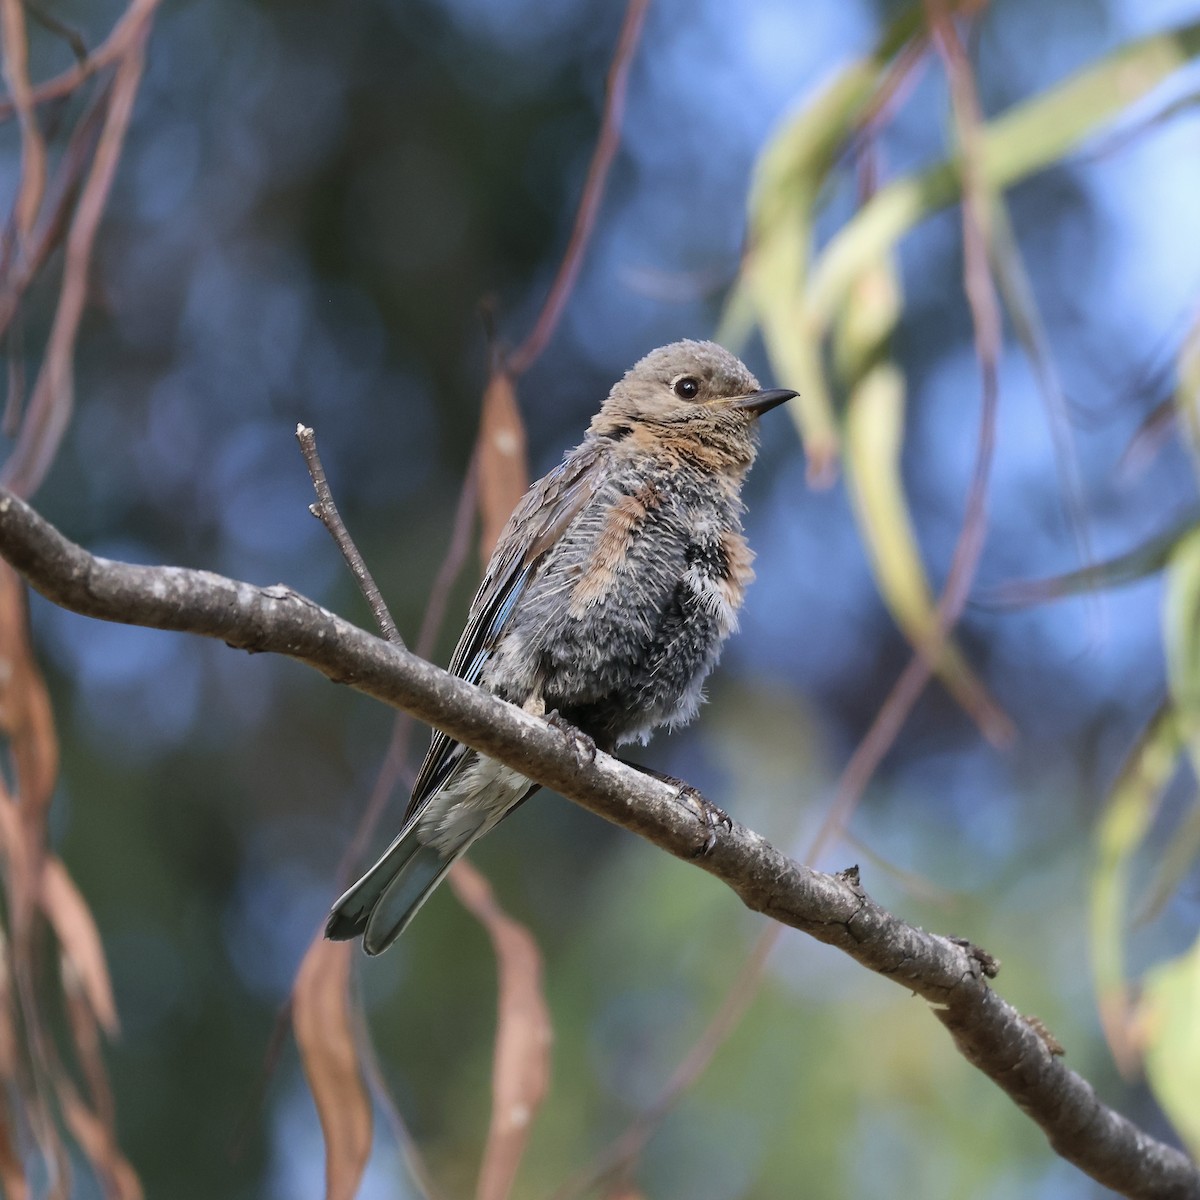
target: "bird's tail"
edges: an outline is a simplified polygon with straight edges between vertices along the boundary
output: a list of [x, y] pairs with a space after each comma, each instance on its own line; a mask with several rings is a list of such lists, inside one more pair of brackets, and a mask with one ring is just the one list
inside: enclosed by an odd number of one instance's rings
[[369, 956], [381, 953], [401, 934], [451, 866], [473, 839], [466, 839], [461, 846], [447, 852], [420, 842], [415, 821], [400, 834], [376, 864], [337, 901], [326, 924], [325, 936], [334, 940], [347, 940], [362, 935], [364, 949]]

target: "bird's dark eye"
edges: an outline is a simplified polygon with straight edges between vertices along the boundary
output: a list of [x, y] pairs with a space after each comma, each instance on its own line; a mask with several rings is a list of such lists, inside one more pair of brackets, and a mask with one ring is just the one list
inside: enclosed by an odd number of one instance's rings
[[674, 393], [681, 398], [688, 400], [694, 399], [700, 391], [700, 383], [696, 378], [689, 376], [683, 376], [674, 381], [673, 386]]

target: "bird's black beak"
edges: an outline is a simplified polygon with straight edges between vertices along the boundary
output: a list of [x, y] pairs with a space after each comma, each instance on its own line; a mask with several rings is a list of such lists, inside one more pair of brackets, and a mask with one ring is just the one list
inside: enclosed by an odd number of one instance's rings
[[765, 389], [750, 394], [737, 401], [735, 407], [752, 412], [757, 416], [761, 415], [797, 396], [798, 392], [788, 389]]

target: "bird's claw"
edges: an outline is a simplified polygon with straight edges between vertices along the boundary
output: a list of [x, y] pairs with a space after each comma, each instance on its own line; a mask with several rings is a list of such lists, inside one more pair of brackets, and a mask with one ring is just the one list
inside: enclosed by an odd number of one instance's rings
[[578, 763], [581, 767], [591, 765], [595, 760], [598, 750], [595, 740], [565, 718], [555, 709], [545, 715], [546, 722], [560, 733], [569, 741]]
[[710, 853], [717, 843], [717, 831], [722, 827], [731, 831], [734, 823], [725, 811], [708, 799], [695, 786], [676, 780], [679, 800], [689, 808], [701, 823], [705, 836], [704, 841], [695, 853], [693, 857], [702, 857]]

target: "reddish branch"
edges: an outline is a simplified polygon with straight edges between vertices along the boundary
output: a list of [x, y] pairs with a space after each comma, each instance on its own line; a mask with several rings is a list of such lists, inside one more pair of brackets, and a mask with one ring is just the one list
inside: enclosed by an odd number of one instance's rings
[[32, 494], [46, 474], [70, 419], [73, 403], [73, 351], [85, 304], [93, 245], [120, 157], [144, 65], [144, 51], [153, 4], [147, 4], [145, 16], [132, 26], [125, 52], [115, 70], [104, 119], [90, 172], [82, 188], [67, 238], [66, 255], [61, 292], [42, 367], [15, 446], [0, 476], [6, 486], [24, 495]]
[[1087, 1081], [1066, 1067], [1040, 1030], [989, 987], [992, 959], [971, 946], [912, 927], [883, 910], [859, 886], [856, 870], [828, 876], [793, 861], [736, 821], [708, 856], [694, 857], [705, 835], [675, 789], [600, 753], [591, 761], [563, 731], [348, 623], [285, 586], [260, 587], [201, 571], [124, 564], [93, 556], [68, 540], [15, 496], [0, 492], [0, 553], [43, 595], [70, 610], [102, 619], [214, 637], [237, 649], [284, 654], [397, 709], [401, 709], [527, 774], [583, 806], [719, 878], [750, 908], [840, 949], [866, 967], [925, 999], [964, 1057], [994, 1081], [1040, 1126], [1057, 1152], [1106, 1186], [1135, 1198], [1200, 1200], [1200, 1172], [1183, 1154], [1153, 1138], [1101, 1102]]
[[540, 355], [556, 327], [579, 272], [599, 209], [609, 171], [619, 145], [620, 127], [630, 67], [650, 0], [629, 0], [617, 47], [609, 69], [601, 128], [586, 177], [582, 196], [565, 253], [544, 305], [533, 328], [522, 343], [506, 358], [505, 368], [512, 377], [522, 374]]
[[[89, 78], [127, 56], [136, 42], [143, 38], [160, 0], [133, 0], [113, 28], [108, 38], [81, 62], [51, 79], [30, 88], [30, 99], [34, 105], [39, 105], [71, 95]], [[18, 110], [15, 101], [0, 98], [0, 121], [8, 119]]]
[[14, 206], [14, 218], [19, 260], [23, 260], [45, 188], [47, 169], [47, 156], [45, 140], [38, 125], [28, 72], [28, 50], [25, 31], [25, 14], [20, 0], [0, 0], [0, 50], [3, 56], [4, 74], [19, 122], [21, 135], [21, 166], [18, 193]]
[[971, 590], [987, 533], [987, 495], [995, 449], [998, 400], [998, 363], [1002, 343], [1001, 320], [988, 260], [987, 193], [980, 160], [979, 135], [980, 116], [970, 67], [949, 14], [937, 0], [928, 0], [927, 7], [936, 45], [946, 64], [962, 155], [963, 199], [964, 286], [973, 321], [976, 356], [980, 367], [982, 400], [976, 454], [965, 505], [963, 521], [937, 608], [936, 636], [919, 648], [892, 689], [842, 775], [834, 801], [817, 836], [813, 857], [845, 826], [867, 784], [892, 744], [933, 674], [946, 637], [961, 616]]

